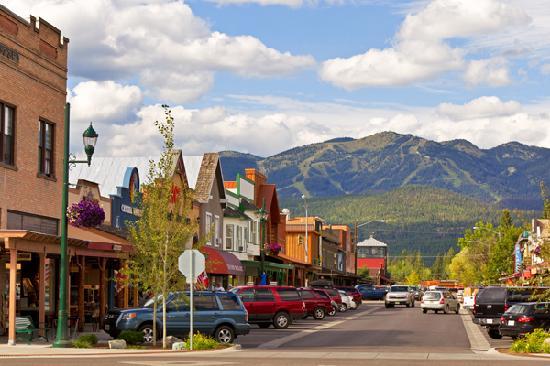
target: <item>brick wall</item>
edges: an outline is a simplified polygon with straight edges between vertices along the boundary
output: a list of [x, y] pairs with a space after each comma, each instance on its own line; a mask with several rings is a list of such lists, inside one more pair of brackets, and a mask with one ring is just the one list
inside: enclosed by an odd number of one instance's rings
[[[16, 106], [15, 131], [15, 164], [11, 167], [0, 165], [0, 229], [6, 229], [7, 210], [16, 210], [59, 219], [61, 214], [61, 206], [64, 104], [66, 100], [68, 39], [62, 38], [60, 30], [43, 20], [31, 16], [29, 21], [24, 20], [0, 5], [0, 39], [4, 52], [0, 52], [0, 101]], [[39, 124], [40, 117], [55, 124], [54, 135], [54, 179], [38, 177], [39, 161], [38, 162]]]

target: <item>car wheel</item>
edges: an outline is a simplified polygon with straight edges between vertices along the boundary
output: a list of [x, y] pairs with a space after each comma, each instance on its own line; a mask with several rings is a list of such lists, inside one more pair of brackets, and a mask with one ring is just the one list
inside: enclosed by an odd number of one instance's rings
[[411, 307], [414, 308], [415, 307], [415, 303], [414, 299], [411, 303]]
[[[143, 339], [145, 343], [152, 343], [154, 339], [153, 326], [152, 324], [143, 324], [145, 325], [141, 325], [138, 329], [138, 331], [142, 332], [144, 336]], [[157, 335], [156, 339], [158, 339], [158, 329], [157, 331]]]
[[407, 303], [406, 306], [408, 309], [410, 307], [410, 303]]
[[385, 303], [385, 308], [389, 308], [391, 306], [387, 303]]
[[455, 312], [457, 314], [459, 314], [460, 305], [458, 304], [457, 304]]
[[233, 342], [235, 338], [235, 334], [234, 330], [230, 327], [228, 326], [222, 325], [215, 330], [214, 337], [219, 343], [228, 344], [229, 344]]
[[339, 305], [339, 309], [337, 309], [341, 312], [346, 312], [348, 310], [347, 305], [348, 304], [343, 304], [343, 303]]
[[450, 306], [446, 305], [443, 311], [444, 314], [448, 314], [449, 312], [449, 307]]
[[427, 309], [424, 309], [422, 310], [425, 315], [427, 313]]
[[434, 310], [434, 313], [437, 314], [438, 314], [438, 310]]
[[502, 337], [498, 328], [489, 328], [488, 331], [489, 337], [492, 339], [501, 339]]
[[276, 329], [285, 329], [289, 327], [291, 321], [290, 317], [287, 313], [283, 312], [280, 312], [275, 315], [274, 319], [273, 324]]
[[316, 319], [320, 320], [325, 318], [325, 309], [318, 307], [319, 308], [315, 308], [314, 311], [313, 315], [314, 319]]
[[260, 323], [258, 324], [259, 328], [265, 329], [270, 327], [271, 325], [271, 323]]
[[336, 309], [335, 307], [331, 307], [328, 313], [329, 316], [335, 316], [336, 314]]

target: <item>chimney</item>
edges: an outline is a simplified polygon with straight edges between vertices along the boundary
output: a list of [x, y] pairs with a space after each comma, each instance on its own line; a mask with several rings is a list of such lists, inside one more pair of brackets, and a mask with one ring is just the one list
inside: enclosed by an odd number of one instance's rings
[[285, 208], [281, 212], [281, 217], [282, 215], [285, 219], [285, 221], [287, 224], [290, 219], [291, 219], [290, 210]]

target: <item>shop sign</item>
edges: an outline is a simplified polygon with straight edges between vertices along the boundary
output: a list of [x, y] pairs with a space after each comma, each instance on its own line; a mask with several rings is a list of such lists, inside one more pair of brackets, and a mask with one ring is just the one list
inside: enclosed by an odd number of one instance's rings
[[19, 55], [17, 51], [8, 47], [1, 43], [0, 44], [0, 54], [4, 57], [16, 63], [18, 63], [19, 59]]
[[121, 211], [132, 215], [140, 217], [141, 215], [141, 210], [138, 209], [125, 204], [121, 204]]
[[523, 263], [523, 256], [520, 245], [519, 243], [516, 243], [514, 253], [515, 251], [515, 273], [519, 273], [521, 270]]

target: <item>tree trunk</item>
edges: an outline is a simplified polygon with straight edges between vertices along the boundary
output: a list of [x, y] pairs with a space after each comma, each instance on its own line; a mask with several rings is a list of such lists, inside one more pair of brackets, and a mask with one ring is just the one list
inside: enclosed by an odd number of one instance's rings
[[164, 255], [163, 264], [163, 276], [162, 280], [163, 288], [163, 321], [162, 319], [163, 327], [163, 349], [166, 349], [166, 336], [167, 338], [166, 329], [166, 309], [167, 283], [167, 267], [168, 243], [169, 242], [165, 241]]
[[[162, 298], [163, 303], [162, 316], [162, 320], [163, 334], [162, 345], [163, 349], [166, 349], [166, 296], [167, 295], [163, 294], [163, 300]], [[163, 291], [164, 293], [166, 292], [164, 291]]]

